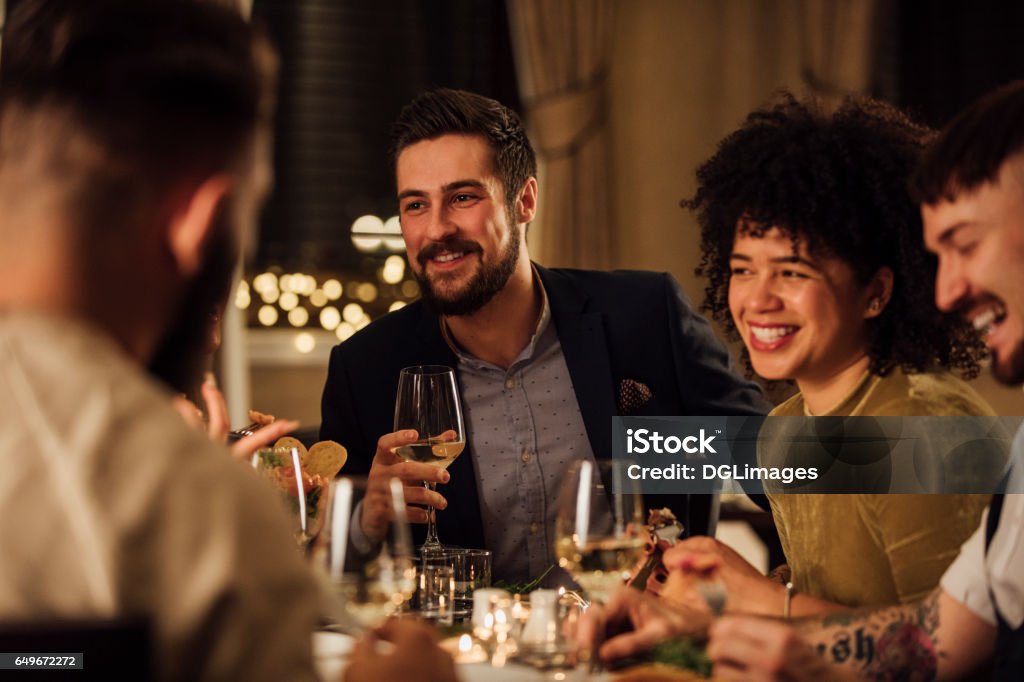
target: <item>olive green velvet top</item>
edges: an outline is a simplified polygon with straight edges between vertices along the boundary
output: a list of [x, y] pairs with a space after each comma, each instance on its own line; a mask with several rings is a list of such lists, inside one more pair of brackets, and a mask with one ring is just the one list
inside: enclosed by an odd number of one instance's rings
[[[991, 497], [987, 495], [768, 494], [776, 526], [798, 592], [853, 607], [912, 602], [924, 596], [938, 585], [943, 572], [958, 554], [960, 545], [977, 529], [981, 515]], [[995, 415], [990, 405], [968, 385], [947, 372], [906, 374], [897, 367], [886, 378], [868, 374], [827, 416], [886, 416]], [[777, 406], [770, 415], [789, 416], [810, 415], [800, 393]]]

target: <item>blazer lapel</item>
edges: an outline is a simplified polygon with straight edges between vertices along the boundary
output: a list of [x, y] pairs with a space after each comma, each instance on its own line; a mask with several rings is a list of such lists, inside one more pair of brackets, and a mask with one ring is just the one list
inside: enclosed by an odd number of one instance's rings
[[421, 313], [416, 325], [416, 334], [420, 343], [412, 348], [412, 353], [420, 360], [415, 364], [430, 364], [423, 359], [457, 368], [457, 359], [454, 353], [444, 340], [441, 334], [439, 321], [424, 301], [421, 305]]
[[596, 459], [611, 459], [611, 415], [617, 414], [612, 373], [605, 332], [605, 322], [603, 313], [587, 311], [589, 297], [563, 274], [536, 266], [548, 297], [552, 316], [593, 453]]

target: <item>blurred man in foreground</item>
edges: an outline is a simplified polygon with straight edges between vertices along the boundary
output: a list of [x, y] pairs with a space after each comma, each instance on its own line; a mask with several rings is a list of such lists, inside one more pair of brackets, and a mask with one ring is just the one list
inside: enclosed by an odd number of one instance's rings
[[[741, 616], [723, 618], [712, 627], [708, 654], [715, 662], [715, 679], [960, 679], [991, 660], [995, 680], [1018, 680], [1024, 667], [1024, 494], [996, 495], [984, 520], [942, 578], [941, 586], [917, 604], [796, 621], [792, 624]], [[910, 188], [922, 207], [926, 247], [940, 258], [935, 297], [939, 309], [958, 312], [982, 331], [993, 354], [992, 371], [999, 381], [1013, 385], [1024, 383], [1024, 81], [1018, 81], [986, 96], [957, 117], [926, 154]], [[643, 595], [621, 594], [608, 605], [607, 619], [631, 621], [635, 631], [605, 643], [600, 654], [611, 659], [645, 649], [668, 632], [681, 634], [688, 627], [666, 607]], [[1024, 426], [1013, 439], [1013, 466], [1005, 488], [1012, 493], [1024, 490]], [[665, 555], [668, 567], [685, 572], [695, 559], [676, 550]]]
[[0, 347], [0, 450], [4, 473], [0, 499], [0, 619], [10, 622], [142, 616], [151, 624], [158, 679], [314, 680], [310, 642], [317, 615], [315, 590], [268, 490], [172, 411], [169, 391], [145, 373], [147, 366], [170, 386], [191, 382], [208, 333], [207, 309], [222, 297], [270, 180], [268, 163], [273, 55], [238, 13], [214, 2], [195, 0], [23, 0], [7, 18], [0, 61]]
[[[0, 450], [4, 473], [0, 488], [0, 620], [6, 623], [142, 617], [150, 624], [155, 658], [151, 671], [122, 671], [129, 677], [175, 680], [314, 681], [310, 636], [318, 621], [317, 593], [271, 491], [172, 411], [169, 388], [194, 385], [209, 336], [208, 310], [223, 298], [270, 181], [269, 148], [274, 58], [268, 43], [225, 3], [197, 0], [22, 0], [6, 20], [0, 60], [0, 358]], [[422, 679], [450, 680], [452, 664], [415, 625], [405, 624], [384, 632], [408, 644], [392, 657], [363, 647], [358, 658], [386, 668], [427, 661]], [[350, 680], [383, 679], [355, 671]]]

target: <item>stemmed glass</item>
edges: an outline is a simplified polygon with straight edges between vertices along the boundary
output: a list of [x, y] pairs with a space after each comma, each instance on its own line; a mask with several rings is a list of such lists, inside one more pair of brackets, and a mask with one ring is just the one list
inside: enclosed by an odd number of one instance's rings
[[644, 554], [645, 539], [643, 501], [638, 482], [626, 476], [630, 462], [605, 460], [597, 462], [582, 460], [571, 465], [561, 487], [556, 521], [555, 550], [560, 566], [566, 569], [592, 600], [606, 601], [612, 592], [627, 579]]
[[252, 457], [252, 467], [277, 490], [290, 514], [296, 543], [299, 548], [304, 548], [318, 533], [322, 524], [326, 498], [324, 494], [329, 482], [317, 475], [309, 475], [303, 468], [301, 456], [298, 449], [293, 447], [274, 447], [259, 449]]
[[[343, 477], [331, 483], [324, 527], [313, 545], [311, 556], [315, 569], [329, 587], [327, 591], [331, 598], [328, 615], [337, 625], [358, 630], [377, 627], [397, 611], [411, 598], [416, 586], [416, 569], [410, 532], [406, 517], [403, 489], [400, 479], [389, 479], [384, 490], [369, 491], [367, 480], [363, 478]], [[369, 493], [387, 501], [390, 526], [379, 548], [361, 549], [352, 534], [354, 508]]]
[[[394, 431], [413, 429], [418, 433], [418, 441], [394, 449], [395, 454], [407, 461], [423, 463], [446, 469], [461, 453], [465, 446], [465, 430], [454, 369], [446, 366], [425, 365], [403, 368], [400, 374], [395, 408]], [[427, 507], [428, 525], [426, 540], [420, 550], [424, 556], [439, 554], [443, 548], [437, 537], [434, 507]], [[435, 491], [435, 484], [424, 482], [424, 486]]]

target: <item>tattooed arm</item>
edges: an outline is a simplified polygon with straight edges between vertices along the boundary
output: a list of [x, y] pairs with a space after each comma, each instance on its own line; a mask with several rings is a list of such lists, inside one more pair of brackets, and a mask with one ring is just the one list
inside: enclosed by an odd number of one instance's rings
[[978, 666], [992, 655], [996, 629], [939, 588], [919, 602], [872, 611], [834, 614], [814, 622], [803, 622], [796, 626], [799, 633], [830, 663], [855, 670], [862, 676], [873, 680], [918, 679], [958, 679]]
[[996, 629], [941, 590], [937, 590], [918, 603], [875, 610], [836, 614], [791, 623], [746, 617], [724, 618], [712, 628], [708, 654], [715, 663], [714, 678], [723, 680], [738, 679], [819, 680], [823, 679], [916, 680], [959, 679], [991, 657]]

